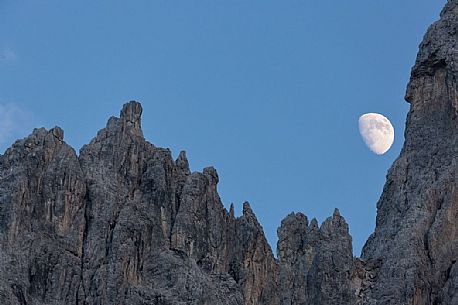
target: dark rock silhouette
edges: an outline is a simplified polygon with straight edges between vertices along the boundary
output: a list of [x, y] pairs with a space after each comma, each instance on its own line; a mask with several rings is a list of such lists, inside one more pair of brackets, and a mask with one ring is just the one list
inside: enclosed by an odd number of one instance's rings
[[144, 139], [141, 127], [142, 106], [136, 102], [125, 103], [118, 118], [112, 117], [92, 141], [81, 149], [80, 156], [64, 141], [64, 133], [58, 126], [50, 130], [35, 129], [29, 137], [15, 142], [0, 158], [0, 304], [39, 305], [69, 304], [78, 305], [118, 304], [293, 305], [377, 305], [458, 305], [458, 214], [457, 175], [458, 143], [457, 137], [458, 95], [458, 0], [449, 0], [441, 15], [441, 19], [430, 27], [422, 43], [405, 97], [411, 106], [407, 119], [404, 148], [388, 173], [386, 183], [378, 205], [376, 229], [365, 245], [361, 258], [354, 257], [347, 223], [338, 210], [320, 225], [300, 213], [292, 213], [283, 220], [278, 230], [277, 259], [273, 254], [250, 204], [244, 202], [242, 216], [235, 217], [233, 208], [225, 209], [217, 193], [218, 175], [213, 167], [205, 168], [202, 173], [191, 171], [184, 151], [173, 161], [170, 150], [156, 147]]

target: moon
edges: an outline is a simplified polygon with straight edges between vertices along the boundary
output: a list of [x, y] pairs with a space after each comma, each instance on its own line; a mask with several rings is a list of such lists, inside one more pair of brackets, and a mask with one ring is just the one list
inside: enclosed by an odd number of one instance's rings
[[371, 151], [378, 155], [382, 155], [388, 151], [392, 145], [394, 141], [394, 129], [390, 121], [384, 116], [380, 114], [374, 113], [369, 113], [362, 115], [359, 119], [359, 130], [362, 137], [365, 143]]

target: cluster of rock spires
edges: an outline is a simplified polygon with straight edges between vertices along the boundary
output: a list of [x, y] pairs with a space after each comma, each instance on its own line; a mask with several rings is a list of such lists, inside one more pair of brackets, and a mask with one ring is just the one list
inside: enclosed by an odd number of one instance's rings
[[218, 175], [214, 167], [205, 168], [202, 173], [191, 173], [184, 151], [173, 161], [170, 150], [156, 147], [145, 140], [141, 130], [141, 105], [136, 102], [125, 103], [119, 118], [112, 117], [96, 137], [77, 154], [63, 139], [63, 131], [57, 127], [50, 130], [37, 129], [28, 137], [18, 141], [0, 157], [0, 304], [25, 305], [75, 304], [82, 305], [111, 304], [302, 305], [353, 304], [378, 305], [392, 304], [427, 305], [458, 305], [458, 197], [457, 193], [458, 119], [458, 0], [450, 0], [442, 12], [440, 20], [430, 27], [422, 43], [405, 97], [411, 106], [407, 119], [404, 148], [389, 171], [383, 193], [378, 204], [376, 228], [364, 247], [361, 258], [354, 257], [348, 227], [338, 210], [321, 225], [300, 213], [292, 213], [283, 220], [278, 231], [277, 259], [273, 254], [262, 229], [248, 203], [243, 204], [243, 215], [235, 218], [233, 208], [225, 209], [217, 193]]

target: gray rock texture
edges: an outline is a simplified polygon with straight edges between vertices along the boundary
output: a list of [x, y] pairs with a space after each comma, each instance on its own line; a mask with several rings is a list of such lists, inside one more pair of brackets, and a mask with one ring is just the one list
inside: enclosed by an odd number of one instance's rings
[[0, 158], [0, 304], [10, 305], [124, 305], [170, 305], [174, 304], [217, 305], [458, 305], [458, 197], [457, 193], [458, 119], [458, 0], [449, 0], [441, 15], [441, 19], [430, 27], [422, 43], [406, 94], [411, 107], [407, 118], [404, 148], [388, 173], [386, 184], [378, 204], [376, 229], [365, 245], [361, 258], [354, 257], [348, 226], [338, 210], [321, 224], [300, 213], [292, 213], [283, 220], [278, 230], [277, 259], [273, 254], [260, 225], [248, 202], [243, 204], [243, 215], [235, 218], [233, 205], [226, 211], [217, 192], [219, 177], [214, 167], [207, 167], [201, 172], [191, 172], [185, 152], [181, 152], [175, 161], [168, 149], [158, 148], [144, 139], [141, 127], [142, 106], [134, 101], [125, 104], [118, 118], [113, 116], [92, 141], [81, 149], [79, 157], [64, 141], [64, 133], [58, 126], [50, 130], [35, 129], [31, 135], [13, 144]]
[[301, 213], [291, 214], [284, 219], [278, 231], [278, 255], [280, 268], [279, 287], [281, 298], [281, 304], [350, 304], [356, 304], [356, 288], [353, 284], [353, 278], [355, 273], [353, 261], [352, 242], [345, 220], [336, 208], [333, 216], [324, 221], [319, 228], [315, 218], [308, 224], [307, 217]]
[[458, 151], [458, 81], [458, 1], [454, 0], [448, 2], [441, 14], [441, 19], [430, 27], [421, 44], [420, 49], [407, 90], [406, 99], [410, 104], [405, 133], [405, 142], [401, 153], [388, 172], [386, 184], [377, 206], [377, 219], [376, 228], [363, 249], [362, 258], [367, 261], [379, 260], [381, 264], [374, 286], [366, 294], [372, 301], [366, 304], [458, 304], [455, 263], [458, 258], [458, 197], [457, 189]]

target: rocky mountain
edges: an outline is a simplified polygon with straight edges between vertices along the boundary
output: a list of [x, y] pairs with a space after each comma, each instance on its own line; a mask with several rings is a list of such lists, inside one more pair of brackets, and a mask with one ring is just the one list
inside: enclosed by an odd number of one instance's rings
[[405, 98], [410, 104], [402, 152], [389, 171], [384, 189], [378, 204], [376, 229], [365, 245], [361, 258], [354, 257], [347, 223], [338, 210], [321, 224], [300, 213], [292, 213], [283, 220], [278, 230], [277, 259], [266, 240], [262, 228], [249, 204], [244, 202], [242, 216], [234, 217], [234, 208], [225, 209], [217, 193], [218, 175], [213, 167], [205, 168], [202, 173], [190, 171], [185, 151], [174, 161], [169, 150], [157, 147], [145, 140], [141, 128], [142, 106], [134, 101], [124, 105], [118, 118], [112, 117], [96, 137], [77, 154], [65, 141], [63, 129], [35, 129], [31, 135], [14, 143], [0, 158], [0, 303], [8, 305], [103, 305], [107, 304], [158, 305], [184, 304], [203, 305], [355, 305], [458, 305], [458, 197], [457, 193], [458, 125], [458, 0], [449, 0], [441, 15], [441, 19], [430, 27], [421, 45]]
[[374, 299], [368, 304], [458, 304], [458, 267], [455, 263], [458, 257], [458, 195], [457, 191], [458, 151], [458, 1], [454, 0], [448, 2], [441, 14], [441, 19], [430, 27], [424, 38], [412, 72], [405, 99], [410, 103], [410, 110], [407, 117], [404, 146], [400, 155], [389, 170], [383, 193], [377, 205], [377, 215], [376, 228], [363, 249], [362, 259], [382, 262], [373, 288], [364, 293], [370, 299]]

